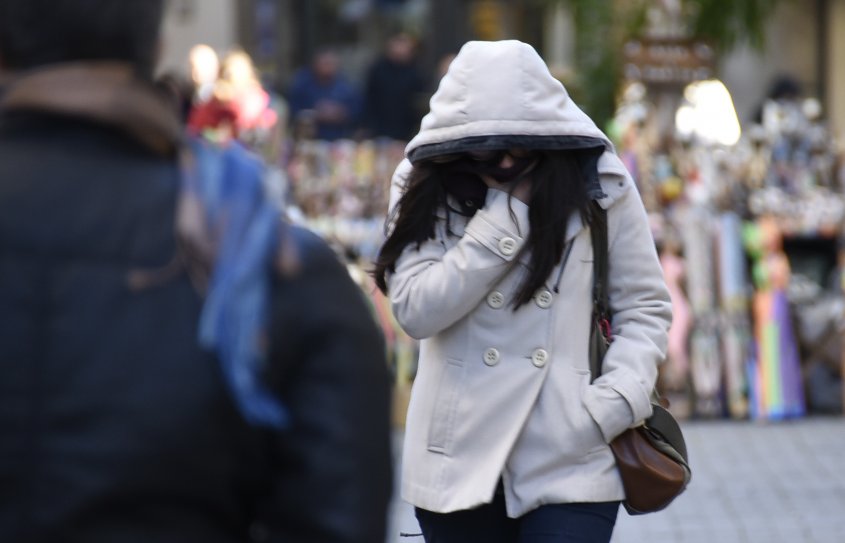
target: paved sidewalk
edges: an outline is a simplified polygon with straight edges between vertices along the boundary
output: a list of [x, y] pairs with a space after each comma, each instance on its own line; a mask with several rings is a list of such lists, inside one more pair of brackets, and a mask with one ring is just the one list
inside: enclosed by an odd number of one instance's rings
[[[693, 479], [687, 491], [664, 512], [632, 518], [621, 509], [612, 543], [845, 543], [845, 418], [812, 418], [792, 422], [766, 423], [724, 421], [712, 422], [688, 422], [683, 425], [693, 471]], [[422, 538], [399, 537], [399, 532], [419, 533], [411, 507], [396, 497], [389, 530], [388, 543], [422, 543]], [[401, 437], [397, 435], [397, 451]]]

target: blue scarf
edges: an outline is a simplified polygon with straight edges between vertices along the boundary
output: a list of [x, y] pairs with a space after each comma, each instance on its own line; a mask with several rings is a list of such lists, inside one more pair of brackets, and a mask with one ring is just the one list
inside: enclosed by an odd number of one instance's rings
[[190, 142], [183, 169], [183, 185], [177, 225], [181, 241], [202, 260], [211, 264], [206, 287], [206, 297], [199, 324], [199, 339], [201, 346], [215, 352], [219, 359], [224, 378], [243, 416], [249, 423], [279, 429], [287, 426], [289, 417], [282, 403], [262, 381], [269, 341], [270, 293], [271, 276], [279, 261], [283, 223], [279, 209], [268, 199], [263, 186], [263, 168], [259, 160], [236, 142], [221, 148], [196, 140]]

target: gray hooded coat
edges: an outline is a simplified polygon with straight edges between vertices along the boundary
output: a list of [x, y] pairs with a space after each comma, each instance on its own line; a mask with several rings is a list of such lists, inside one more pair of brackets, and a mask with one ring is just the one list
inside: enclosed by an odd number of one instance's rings
[[433, 239], [406, 247], [387, 283], [396, 318], [409, 334], [421, 340], [420, 360], [408, 413], [403, 458], [402, 497], [413, 505], [439, 513], [471, 508], [491, 501], [499, 478], [503, 480], [508, 514], [515, 518], [545, 503], [620, 501], [625, 496], [608, 443], [622, 431], [651, 415], [650, 396], [665, 349], [672, 311], [644, 209], [634, 184], [607, 138], [571, 100], [532, 47], [517, 41], [467, 43], [452, 64], [431, 101], [431, 108], [394, 177], [392, 206], [397, 202], [414, 161], [446, 152], [526, 141], [539, 148], [565, 147], [567, 142], [592, 141], [605, 149], [597, 163], [599, 190], [591, 192], [609, 215], [609, 285], [614, 340], [604, 360], [604, 374], [591, 385], [588, 356], [593, 255], [589, 231], [577, 215], [571, 218], [565, 235], [573, 244], [557, 295], [552, 288], [558, 268], [531, 302], [514, 311], [511, 303], [530, 260], [523, 246], [529, 234], [528, 206], [500, 191], [489, 189], [484, 206], [470, 219], [453, 215], [450, 233], [440, 224]]

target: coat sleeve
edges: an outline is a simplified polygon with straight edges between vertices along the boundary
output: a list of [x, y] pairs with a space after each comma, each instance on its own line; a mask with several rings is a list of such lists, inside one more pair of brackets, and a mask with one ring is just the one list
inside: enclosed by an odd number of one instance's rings
[[602, 375], [587, 389], [583, 400], [586, 407], [601, 429], [605, 439], [608, 443], [627, 428], [642, 421], [651, 415], [651, 396], [657, 376], [657, 367], [664, 359], [668, 341], [668, 330], [671, 320], [671, 304], [643, 205], [632, 181], [626, 176], [626, 189], [608, 210], [609, 254], [609, 295], [612, 314], [613, 341], [604, 359]]
[[406, 333], [417, 339], [430, 337], [447, 328], [471, 312], [480, 301], [485, 298], [492, 286], [508, 272], [515, 263], [528, 235], [528, 206], [500, 190], [489, 189], [484, 205], [467, 224], [463, 237], [451, 247], [447, 249], [445, 225], [439, 223], [435, 237], [419, 245], [409, 245], [397, 261], [395, 272], [388, 277], [388, 290], [394, 314]]
[[290, 412], [293, 425], [285, 432], [271, 437], [271, 488], [261, 507], [263, 522], [270, 534], [269, 540], [290, 543], [322, 542], [331, 543], [369, 543], [385, 540], [386, 515], [392, 488], [390, 429], [390, 380], [383, 339], [362, 292], [330, 249], [313, 234], [297, 231], [301, 270], [295, 277], [282, 278], [275, 287], [274, 297], [270, 381]]

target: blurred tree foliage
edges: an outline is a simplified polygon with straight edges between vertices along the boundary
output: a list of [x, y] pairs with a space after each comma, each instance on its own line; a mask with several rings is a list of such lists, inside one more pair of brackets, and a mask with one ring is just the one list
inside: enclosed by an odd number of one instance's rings
[[[563, 5], [570, 10], [576, 27], [575, 60], [575, 80], [565, 82], [573, 97], [600, 126], [604, 126], [614, 113], [618, 88], [621, 78], [622, 46], [626, 40], [642, 34], [646, 26], [648, 10], [661, 2], [657, 0], [535, 0], [548, 6]], [[719, 53], [725, 53], [735, 46], [747, 43], [760, 50], [765, 44], [767, 22], [782, 0], [681, 0], [683, 22], [691, 38], [708, 40]]]
[[766, 24], [782, 0], [734, 0], [730, 1], [718, 0], [685, 0], [685, 4], [690, 6], [688, 22], [692, 37], [710, 40], [720, 52], [725, 52], [737, 45], [747, 42], [757, 49], [764, 48]]

